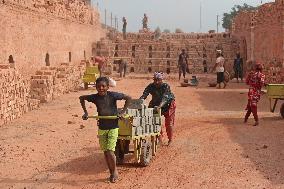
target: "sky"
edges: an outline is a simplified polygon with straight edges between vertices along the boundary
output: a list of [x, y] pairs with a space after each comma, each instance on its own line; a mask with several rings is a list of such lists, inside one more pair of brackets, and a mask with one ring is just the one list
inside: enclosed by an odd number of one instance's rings
[[[138, 32], [142, 27], [142, 19], [145, 12], [148, 17], [148, 26], [151, 30], [155, 30], [158, 26], [163, 31], [164, 29], [168, 29], [173, 32], [178, 28], [185, 32], [207, 32], [212, 29], [217, 30], [217, 15], [219, 15], [220, 26], [219, 27], [219, 31], [225, 31], [222, 27], [222, 16], [224, 12], [229, 12], [234, 5], [239, 5], [245, 3], [254, 6], [260, 5], [261, 3], [274, 2], [274, 0], [92, 0], [93, 5], [98, 7], [101, 14], [101, 22], [104, 23], [105, 17], [105, 8], [107, 11], [107, 24], [110, 25], [111, 15], [110, 17], [111, 11], [114, 19], [115, 15], [118, 19], [119, 29], [120, 31], [122, 27], [122, 17], [125, 16], [127, 20], [127, 32]], [[201, 28], [200, 25], [200, 4], [201, 6]]]

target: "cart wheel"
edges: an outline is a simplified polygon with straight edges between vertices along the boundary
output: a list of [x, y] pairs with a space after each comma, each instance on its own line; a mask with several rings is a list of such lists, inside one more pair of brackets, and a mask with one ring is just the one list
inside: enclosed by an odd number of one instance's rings
[[124, 160], [124, 156], [125, 152], [124, 149], [123, 140], [118, 139], [116, 145], [115, 152], [117, 164], [123, 164]]
[[88, 83], [85, 82], [84, 85], [84, 89], [87, 90], [88, 88]]
[[152, 155], [155, 156], [157, 151], [157, 143], [158, 137], [157, 136], [153, 136], [151, 137], [152, 149]]
[[145, 167], [149, 165], [152, 157], [152, 150], [151, 146], [152, 146], [150, 142], [146, 140], [143, 140], [142, 142], [141, 151], [140, 160], [140, 164]]
[[135, 163], [140, 163], [140, 159], [141, 155], [140, 156], [141, 152], [141, 142], [142, 144], [141, 140], [135, 139], [133, 141], [134, 147], [134, 151]]
[[282, 118], [284, 118], [284, 102], [281, 106], [280, 111]]

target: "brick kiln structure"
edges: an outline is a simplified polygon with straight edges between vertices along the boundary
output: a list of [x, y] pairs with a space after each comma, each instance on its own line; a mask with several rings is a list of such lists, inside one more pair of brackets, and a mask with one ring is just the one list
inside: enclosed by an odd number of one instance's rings
[[259, 61], [265, 64], [265, 71], [268, 77], [267, 83], [284, 83], [284, 16], [284, 0], [276, 0], [275, 2], [262, 5], [257, 10], [248, 12], [241, 12], [235, 19], [232, 28], [232, 35], [239, 39], [241, 48], [242, 55], [248, 59]]
[[[214, 66], [216, 58], [216, 49], [222, 49], [225, 57], [228, 62], [228, 68], [232, 68], [232, 66], [235, 55], [239, 48], [239, 43], [228, 33], [220, 33], [216, 34], [212, 33], [208, 34], [189, 34], [185, 33], [175, 34], [163, 34], [156, 40], [155, 33], [147, 32], [142, 32], [140, 33], [128, 33], [125, 41], [123, 40], [121, 35], [111, 35], [110, 40], [104, 39], [94, 46], [94, 52], [98, 55], [102, 55], [111, 57], [110, 62], [115, 62], [114, 60], [121, 58], [121, 57], [127, 60], [128, 64], [128, 72], [147, 73], [157, 71], [162, 71], [166, 73], [173, 73], [178, 72], [177, 64], [179, 55], [182, 49], [185, 49], [189, 55], [190, 71], [194, 73], [203, 73], [203, 60], [206, 59], [208, 67], [210, 68]], [[112, 71], [118, 70], [117, 65], [113, 65]], [[206, 54], [206, 58], [202, 56]]]
[[[19, 117], [28, 111], [35, 109], [39, 106], [39, 103], [48, 102], [61, 95], [79, 89], [80, 81], [85, 68], [85, 62], [80, 66], [81, 60], [88, 58], [92, 55], [92, 45], [105, 35], [105, 31], [101, 28], [98, 11], [89, 6], [90, 0], [82, 1], [78, 0], [70, 1], [65, 1], [61, 0], [55, 1], [15, 0], [1, 0], [0, 3], [0, 100], [0, 126], [10, 121]], [[15, 63], [8, 63], [8, 57], [12, 54]], [[49, 58], [50, 66], [46, 66], [46, 54], [49, 53]]]
[[16, 63], [18, 70], [25, 76], [29, 76], [46, 64], [45, 63], [46, 54], [48, 51], [51, 66], [56, 66], [63, 62], [80, 62], [80, 60], [90, 57], [92, 54], [92, 44], [104, 36], [104, 32], [99, 21], [99, 14], [97, 10], [89, 6], [87, 1], [76, 0], [70, 1], [59, 0], [53, 1], [19, 0], [0, 0], [0, 63], [8, 63], [8, 56], [12, 55]]

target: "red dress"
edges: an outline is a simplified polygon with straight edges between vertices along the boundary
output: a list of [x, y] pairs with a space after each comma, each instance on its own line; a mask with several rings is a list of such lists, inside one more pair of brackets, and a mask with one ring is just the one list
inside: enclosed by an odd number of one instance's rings
[[248, 106], [256, 106], [259, 100], [260, 100], [261, 90], [261, 89], [264, 85], [265, 79], [265, 75], [262, 73], [258, 71], [252, 71], [254, 72], [250, 72], [246, 79], [246, 82], [248, 86], [249, 84], [248, 101]]

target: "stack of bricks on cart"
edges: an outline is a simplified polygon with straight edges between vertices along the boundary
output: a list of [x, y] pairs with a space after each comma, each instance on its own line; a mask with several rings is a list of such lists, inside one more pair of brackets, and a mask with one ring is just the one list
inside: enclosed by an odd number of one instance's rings
[[80, 86], [80, 82], [84, 71], [84, 67], [80, 65], [81, 66], [72, 66], [67, 63], [61, 63], [60, 67], [43, 67], [39, 70], [31, 78], [31, 89], [30, 94], [32, 98], [40, 100], [41, 103], [48, 102], [62, 95], [71, 91], [77, 90]]
[[30, 85], [29, 80], [23, 79], [16, 69], [10, 67], [10, 64], [0, 64], [0, 126], [6, 124], [10, 121], [20, 117], [25, 113], [29, 111], [33, 110], [39, 107], [39, 100], [33, 99], [29, 97]]
[[153, 133], [159, 133], [161, 130], [161, 118], [157, 113], [156, 115], [153, 108], [147, 108], [146, 104], [145, 104], [144, 100], [136, 99], [138, 100], [133, 99], [128, 108], [126, 113], [133, 118], [131, 118], [132, 132], [132, 136], [147, 135], [149, 135]]

